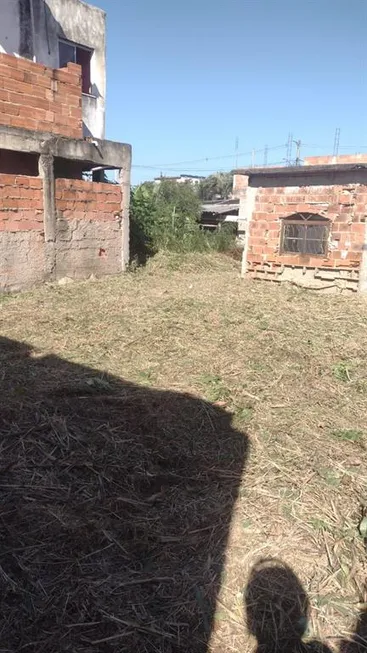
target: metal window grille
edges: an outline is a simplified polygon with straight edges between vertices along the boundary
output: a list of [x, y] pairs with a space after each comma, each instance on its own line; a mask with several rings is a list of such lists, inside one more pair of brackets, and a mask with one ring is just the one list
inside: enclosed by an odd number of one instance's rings
[[281, 248], [281, 253], [296, 253], [304, 255], [325, 256], [327, 253], [327, 246], [329, 234], [329, 222], [324, 218], [310, 214], [298, 214], [283, 221]]

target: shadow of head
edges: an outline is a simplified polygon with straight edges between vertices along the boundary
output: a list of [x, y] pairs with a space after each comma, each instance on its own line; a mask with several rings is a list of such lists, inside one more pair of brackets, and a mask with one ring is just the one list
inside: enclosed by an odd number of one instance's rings
[[330, 649], [320, 641], [314, 640], [304, 643], [302, 638], [306, 634], [308, 623], [310, 606], [308, 597], [301, 583], [289, 566], [277, 559], [268, 558], [261, 560], [253, 567], [244, 596], [248, 629], [258, 642], [257, 653], [331, 653]]
[[277, 651], [287, 653], [297, 648], [307, 628], [309, 602], [306, 594], [299, 580], [290, 568], [282, 562], [275, 559], [265, 559], [259, 561], [252, 570], [245, 594], [245, 603], [248, 627], [250, 631], [257, 639], [259, 651]]
[[367, 653], [367, 609], [363, 609], [360, 613], [356, 624], [354, 632], [349, 639], [342, 641], [339, 650], [340, 653]]
[[3, 648], [23, 650], [36, 641], [38, 650], [119, 651], [123, 650], [203, 653], [207, 650], [224, 561], [231, 516], [247, 455], [247, 437], [232, 428], [230, 413], [191, 395], [142, 387], [52, 355], [41, 356], [24, 344], [0, 338], [0, 441], [3, 451], [0, 467], [1, 525], [0, 582]]

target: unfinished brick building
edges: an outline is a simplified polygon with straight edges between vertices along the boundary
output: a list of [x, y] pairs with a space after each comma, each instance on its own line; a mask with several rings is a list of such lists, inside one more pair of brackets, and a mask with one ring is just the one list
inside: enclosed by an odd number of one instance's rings
[[234, 172], [234, 193], [240, 200], [239, 223], [244, 225], [246, 232], [242, 269], [243, 275], [278, 282], [289, 281], [305, 287], [337, 292], [346, 291], [367, 291], [367, 155], [335, 157], [313, 157], [305, 160], [305, 165], [293, 167], [240, 169]]
[[[81, 65], [67, 61], [62, 69], [53, 68], [34, 61], [31, 39], [28, 58], [0, 52], [0, 290], [6, 291], [22, 289], [44, 281], [55, 281], [65, 277], [75, 278], [118, 273], [125, 269], [129, 259], [129, 205], [131, 150], [129, 145], [112, 142], [86, 135], [85, 116], [89, 119], [91, 131], [105, 120], [84, 101], [94, 99], [87, 95]], [[117, 169], [116, 177], [117, 183], [105, 183], [105, 170]], [[63, 7], [70, 4], [88, 10], [89, 6], [76, 0], [67, 0]], [[95, 16], [92, 12], [90, 24], [95, 25]], [[65, 27], [60, 34], [65, 44]], [[42, 1], [42, 6], [49, 8], [51, 4]], [[88, 35], [88, 25], [84, 24], [84, 33]]]

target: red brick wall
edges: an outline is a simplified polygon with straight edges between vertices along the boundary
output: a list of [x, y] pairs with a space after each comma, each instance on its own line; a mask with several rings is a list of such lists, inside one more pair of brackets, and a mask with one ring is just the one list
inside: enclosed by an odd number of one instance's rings
[[349, 155], [341, 155], [335, 156], [331, 155], [327, 156], [319, 156], [305, 157], [304, 161], [304, 165], [319, 165], [340, 164], [363, 163], [367, 163], [367, 154], [353, 154]]
[[245, 196], [248, 185], [248, 177], [244, 175], [234, 175], [233, 178], [233, 188], [232, 193], [234, 198], [240, 198]]
[[31, 61], [0, 53], [0, 124], [32, 130], [55, 133], [72, 138], [82, 138], [82, 111], [81, 70], [79, 65], [69, 63], [67, 68], [59, 69], [52, 69]]
[[120, 186], [112, 184], [90, 182], [82, 180], [62, 179], [56, 179], [56, 209], [62, 214], [64, 218], [73, 219], [97, 221], [113, 221], [115, 218], [115, 214], [121, 212], [121, 207], [122, 195]]
[[[249, 235], [247, 259], [249, 272], [264, 263], [278, 265], [290, 265], [322, 268], [359, 268], [361, 259], [367, 213], [367, 186], [349, 184], [341, 186], [317, 186], [258, 188], [253, 215], [249, 228]], [[298, 212], [308, 212], [318, 214], [329, 219], [331, 223], [331, 233], [329, 250], [327, 256], [313, 256], [294, 254], [279, 254], [282, 219]]]
[[43, 221], [43, 202], [42, 179], [38, 177], [25, 176], [6, 174], [0, 174], [0, 231], [28, 231], [30, 230], [43, 231], [44, 226]]

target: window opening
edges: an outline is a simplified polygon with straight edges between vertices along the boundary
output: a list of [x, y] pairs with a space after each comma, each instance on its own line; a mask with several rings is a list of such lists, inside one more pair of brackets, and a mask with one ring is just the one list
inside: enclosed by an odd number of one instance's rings
[[281, 242], [281, 253], [296, 253], [306, 255], [326, 256], [327, 252], [327, 248], [329, 233], [329, 221], [321, 216], [308, 213], [299, 213], [283, 220]]
[[91, 60], [93, 52], [92, 50], [68, 41], [59, 40], [59, 64], [60, 68], [66, 67], [68, 63], [75, 63], [81, 65], [82, 79], [82, 92], [86, 94], [91, 94]]

